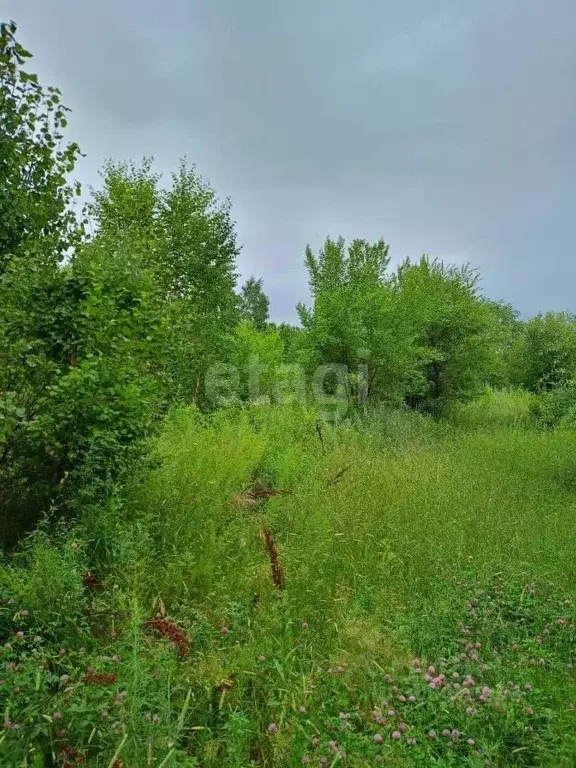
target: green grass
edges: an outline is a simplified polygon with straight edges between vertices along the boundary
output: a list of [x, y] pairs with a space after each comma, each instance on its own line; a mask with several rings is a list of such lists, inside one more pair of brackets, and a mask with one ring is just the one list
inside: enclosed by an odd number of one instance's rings
[[[572, 766], [576, 763], [575, 716], [576, 564], [576, 441], [571, 431], [539, 432], [529, 427], [527, 398], [513, 393], [462, 407], [444, 424], [413, 414], [382, 412], [319, 428], [314, 414], [301, 409], [264, 407], [220, 412], [207, 419], [191, 408], [174, 414], [153, 451], [157, 467], [134, 481], [125, 501], [110, 505], [75, 530], [77, 546], [68, 538], [34, 537], [19, 558], [0, 567], [0, 633], [3, 675], [0, 698], [9, 727], [0, 732], [0, 756], [6, 765], [50, 765], [66, 743], [94, 766], [110, 766], [119, 747], [118, 766], [280, 767], [301, 765], [372, 766], [379, 763], [400, 766]], [[182, 657], [145, 622], [156, 615], [158, 621], [173, 621], [191, 641]], [[276, 589], [263, 530], [271, 532], [286, 588]], [[110, 685], [89, 685], [84, 681], [87, 667], [117, 677]], [[102, 587], [82, 588], [82, 576], [91, 567], [102, 581]], [[254, 500], [249, 490], [279, 489], [291, 492]], [[462, 685], [468, 674], [474, 679], [469, 696]]]

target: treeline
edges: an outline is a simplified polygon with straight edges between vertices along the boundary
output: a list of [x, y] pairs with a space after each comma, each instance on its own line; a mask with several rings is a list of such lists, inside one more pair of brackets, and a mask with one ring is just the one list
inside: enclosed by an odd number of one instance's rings
[[237, 294], [236, 262], [239, 251], [229, 200], [221, 200], [193, 167], [182, 163], [165, 186], [150, 164], [108, 163], [102, 171], [102, 183], [81, 215], [74, 214], [73, 200], [81, 188], [69, 181], [81, 148], [63, 141], [68, 116], [57, 88], [46, 88], [25, 68], [30, 55], [17, 41], [15, 24], [4, 24], [0, 36], [0, 523], [5, 543], [36, 523], [41, 513], [72, 516], [114, 493], [146, 448], [144, 443], [173, 404], [192, 403], [206, 410], [215, 406], [206, 387], [207, 372], [224, 363], [240, 372], [233, 392], [240, 402], [251, 396], [246, 367], [259, 364], [261, 394], [272, 400], [279, 398], [279, 378], [295, 365], [310, 380], [320, 365], [340, 365], [346, 378], [325, 386], [343, 387], [348, 404], [381, 402], [442, 415], [452, 402], [477, 396], [486, 386], [520, 386], [541, 394], [539, 416], [549, 426], [565, 419], [576, 400], [576, 321], [570, 314], [551, 314], [523, 322], [509, 305], [488, 301], [480, 291], [477, 273], [466, 267], [454, 267], [424, 258], [391, 271], [388, 246], [383, 242], [327, 240], [318, 254], [305, 250], [312, 305], [298, 305], [301, 326], [277, 325], [269, 321], [269, 303], [260, 280], [251, 277]]

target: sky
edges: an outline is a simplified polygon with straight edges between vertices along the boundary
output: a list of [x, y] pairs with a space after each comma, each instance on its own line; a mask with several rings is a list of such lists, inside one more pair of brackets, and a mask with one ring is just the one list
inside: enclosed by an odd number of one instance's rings
[[18, 22], [20, 40], [35, 56], [27, 69], [38, 73], [43, 83], [57, 85], [71, 110], [68, 138], [78, 141], [86, 155], [75, 171], [83, 185], [99, 185], [98, 169], [106, 158], [122, 160], [154, 155], [156, 170], [168, 176], [185, 155], [222, 196], [231, 198], [242, 251], [238, 262], [242, 280], [253, 274], [264, 279], [274, 321], [295, 321], [295, 303], [308, 299], [307, 275], [303, 263], [305, 245], [318, 248], [327, 235], [387, 240], [394, 263], [425, 253], [448, 262], [473, 264], [483, 276], [482, 289], [490, 298], [509, 301], [526, 316], [551, 309], [576, 311], [576, 263], [573, 233], [576, 223], [576, 3], [572, 0], [402, 0], [275, 0], [97, 0], [0, 0], [0, 17]]

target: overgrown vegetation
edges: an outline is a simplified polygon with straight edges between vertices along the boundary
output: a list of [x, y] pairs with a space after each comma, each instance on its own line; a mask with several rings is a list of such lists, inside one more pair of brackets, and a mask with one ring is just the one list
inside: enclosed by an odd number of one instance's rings
[[298, 307], [302, 327], [271, 323], [263, 281], [252, 276], [236, 294], [238, 247], [230, 209], [192, 167], [183, 163], [166, 185], [149, 163], [109, 163], [82, 217], [74, 214], [71, 175], [80, 148], [62, 144], [67, 112], [55, 88], [43, 88], [25, 68], [30, 55], [16, 42], [16, 25], [3, 25], [0, 36], [0, 531], [0, 763], [5, 766], [140, 768], [284, 766], [572, 766], [576, 763], [576, 624], [575, 509], [576, 318], [554, 312], [523, 321], [510, 306], [484, 298], [475, 271], [423, 258], [392, 268], [385, 241], [328, 239], [318, 254], [305, 250], [312, 304]]

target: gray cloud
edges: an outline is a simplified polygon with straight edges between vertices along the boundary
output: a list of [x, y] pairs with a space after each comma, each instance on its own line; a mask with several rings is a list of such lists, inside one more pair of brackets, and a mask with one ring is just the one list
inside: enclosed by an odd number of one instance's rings
[[154, 154], [160, 171], [168, 172], [185, 153], [223, 195], [231, 195], [243, 250], [240, 266], [244, 275], [264, 275], [276, 319], [294, 319], [294, 303], [307, 295], [302, 253], [307, 242], [317, 246], [327, 234], [386, 238], [396, 259], [425, 252], [452, 261], [470, 261], [482, 270], [486, 294], [511, 301], [526, 314], [550, 308], [576, 308], [573, 292], [576, 264], [570, 252], [576, 193], [576, 6], [572, 0], [487, 0], [482, 4], [450, 0], [383, 3], [372, 0], [294, 0], [290, 3], [271, 3], [264, 0], [168, 0], [160, 6], [150, 0], [83, 3], [74, 0], [6, 0], [3, 13], [19, 22], [22, 40], [35, 54], [35, 67], [44, 80], [58, 84], [72, 110], [71, 131], [88, 155], [77, 171], [81, 179], [94, 184], [103, 157], [123, 158]]

